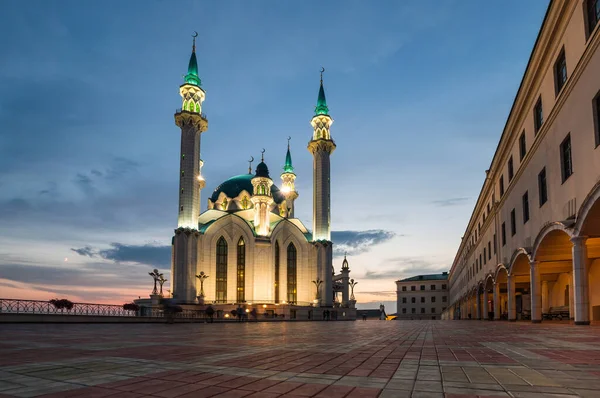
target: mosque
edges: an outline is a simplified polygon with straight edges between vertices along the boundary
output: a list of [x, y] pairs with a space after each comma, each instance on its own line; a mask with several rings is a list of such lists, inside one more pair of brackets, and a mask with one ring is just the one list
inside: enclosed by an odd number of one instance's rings
[[344, 318], [355, 317], [355, 299], [349, 295], [350, 278], [348, 262], [345, 258], [338, 274], [333, 268], [330, 216], [330, 156], [337, 147], [330, 132], [333, 120], [329, 114], [323, 83], [323, 68], [314, 116], [311, 121], [313, 133], [307, 147], [313, 158], [313, 210], [312, 233], [295, 215], [295, 201], [299, 195], [295, 188], [296, 178], [288, 139], [288, 146], [283, 169], [280, 175], [281, 183], [277, 186], [265, 161], [263, 149], [262, 158], [254, 170], [249, 166], [248, 173], [231, 177], [217, 186], [208, 199], [207, 210], [201, 213], [201, 194], [207, 183], [200, 172], [204, 164], [200, 157], [201, 137], [208, 129], [208, 121], [202, 108], [206, 95], [199, 77], [194, 38], [193, 47], [184, 84], [179, 87], [183, 105], [174, 115], [176, 124], [181, 130], [181, 151], [180, 155], [178, 225], [172, 240], [171, 283], [172, 299], [181, 304], [209, 305], [225, 308], [239, 305], [269, 307], [277, 306], [281, 314], [285, 307], [292, 318], [310, 317], [311, 309], [316, 307], [348, 309], [337, 311]]

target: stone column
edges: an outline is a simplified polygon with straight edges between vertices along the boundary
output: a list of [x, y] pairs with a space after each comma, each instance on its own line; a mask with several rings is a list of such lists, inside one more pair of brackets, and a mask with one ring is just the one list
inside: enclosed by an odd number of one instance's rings
[[530, 261], [530, 273], [531, 295], [531, 319], [532, 323], [541, 323], [541, 284], [540, 265], [538, 261]]
[[575, 316], [574, 299], [574, 289], [573, 278], [573, 274], [571, 271], [568, 275], [569, 281], [569, 306], [570, 320], [574, 320]]
[[500, 318], [501, 305], [500, 298], [500, 285], [497, 281], [494, 284], [493, 304], [494, 310], [494, 320], [499, 320]]
[[481, 296], [481, 319], [483, 320], [487, 320], [488, 318], [488, 302], [487, 304], [488, 298], [488, 292], [484, 289], [483, 293]]
[[516, 292], [515, 275], [508, 275], [507, 285], [508, 305], [508, 320], [512, 322], [516, 321]]
[[541, 290], [542, 314], [547, 313], [548, 313], [549, 309], [549, 295], [548, 282], [545, 280], [543, 280]]
[[573, 264], [574, 298], [575, 325], [590, 325], [589, 308], [589, 262], [586, 243], [587, 237], [573, 237], [571, 240], [573, 244], [572, 250]]
[[474, 313], [472, 317], [474, 319], [479, 320], [480, 318], [480, 310], [479, 312], [480, 306], [480, 297], [479, 292], [476, 292], [476, 293], [474, 297]]

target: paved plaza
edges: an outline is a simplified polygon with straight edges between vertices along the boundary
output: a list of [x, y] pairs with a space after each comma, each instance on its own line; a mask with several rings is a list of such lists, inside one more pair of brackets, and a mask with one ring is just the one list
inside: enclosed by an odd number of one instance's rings
[[310, 322], [195, 324], [0, 324], [0, 397], [158, 397], [166, 398], [177, 397], [444, 397], [482, 396], [507, 397], [558, 397], [577, 396], [600, 397], [600, 326], [581, 327], [558, 322], [541, 324], [475, 321], [357, 321], [353, 322]]

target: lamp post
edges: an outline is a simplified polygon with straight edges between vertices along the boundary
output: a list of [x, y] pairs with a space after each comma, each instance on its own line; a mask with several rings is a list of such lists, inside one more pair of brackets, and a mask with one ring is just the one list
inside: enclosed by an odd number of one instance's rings
[[149, 275], [153, 277], [154, 283], [154, 287], [152, 293], [152, 295], [158, 295], [157, 283], [162, 276], [157, 269], [154, 269], [153, 272], [150, 272]]
[[198, 302], [201, 306], [204, 302], [204, 295], [203, 284], [205, 279], [209, 277], [209, 276], [204, 273], [204, 271], [201, 271], [200, 274], [196, 275], [196, 279], [197, 277], [200, 281], [201, 285], [200, 294], [197, 298], [198, 298]]
[[160, 286], [160, 290], [159, 295], [162, 296], [163, 294], [163, 284], [168, 280], [164, 278], [163, 274], [160, 274], [158, 280], [158, 282]]
[[320, 287], [323, 282], [323, 281], [318, 278], [317, 279], [312, 281], [313, 284], [315, 284], [316, 288], [315, 300], [313, 300], [315, 307], [319, 306], [320, 302]]
[[352, 279], [351, 278], [349, 285], [351, 289], [351, 293], [350, 300], [356, 300], [354, 294], [354, 286], [359, 283], [354, 281], [356, 280]]

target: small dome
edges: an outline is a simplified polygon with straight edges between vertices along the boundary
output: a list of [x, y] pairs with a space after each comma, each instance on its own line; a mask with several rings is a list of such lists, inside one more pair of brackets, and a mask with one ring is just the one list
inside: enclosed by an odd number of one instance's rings
[[257, 165], [256, 169], [256, 173], [255, 177], [263, 177], [270, 178], [269, 173], [269, 171], [267, 165], [263, 162], [262, 161]]
[[[210, 199], [214, 204], [218, 199], [221, 192], [222, 192], [229, 198], [236, 198], [244, 189], [251, 197], [254, 189], [251, 181], [255, 176], [251, 174], [245, 174], [232, 177], [226, 180], [218, 186], [211, 195]], [[271, 192], [275, 203], [280, 204], [286, 199], [277, 186], [273, 185], [271, 187]]]

